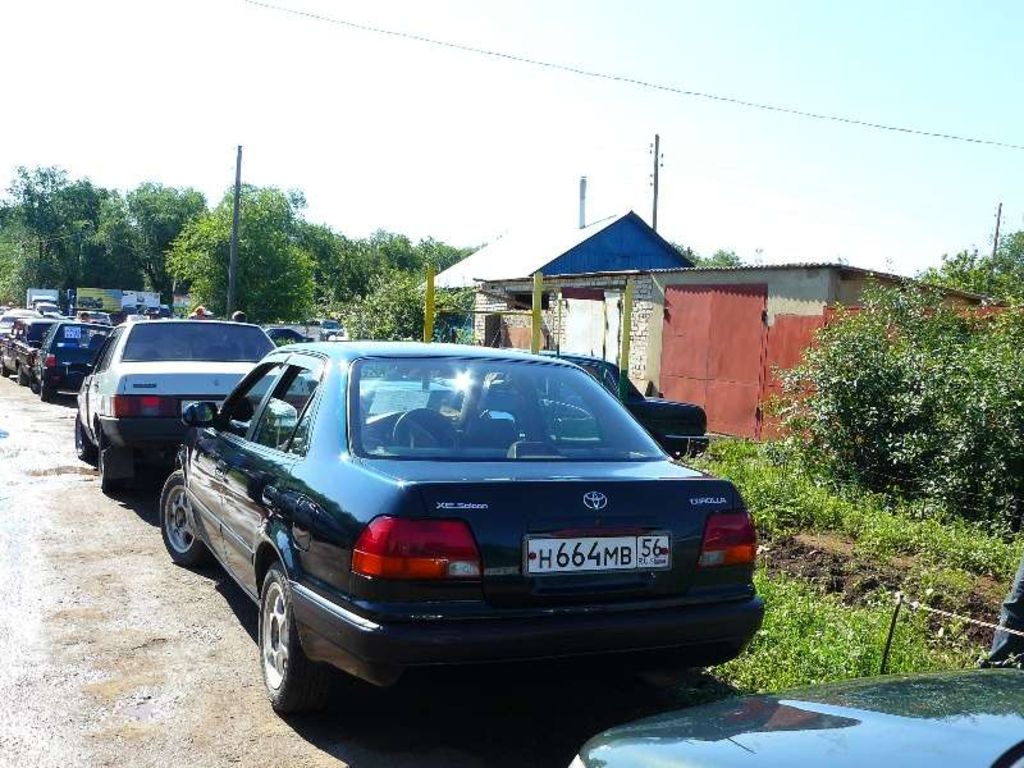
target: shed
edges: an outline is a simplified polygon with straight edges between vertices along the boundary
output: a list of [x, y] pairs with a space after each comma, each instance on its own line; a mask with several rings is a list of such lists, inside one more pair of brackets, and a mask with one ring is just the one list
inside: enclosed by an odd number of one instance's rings
[[[758, 438], [771, 433], [771, 422], [765, 418], [764, 404], [781, 389], [776, 372], [796, 365], [836, 306], [858, 306], [867, 283], [921, 285], [910, 278], [833, 263], [800, 263], [760, 266], [654, 269], [562, 275], [545, 278], [544, 336], [547, 348], [594, 355], [616, 362], [623, 327], [628, 328], [631, 340], [628, 375], [641, 391], [661, 393], [665, 398], [701, 404], [707, 412], [709, 432]], [[478, 286], [476, 336], [478, 343], [526, 346], [529, 340], [529, 317], [486, 315], [522, 305], [522, 297], [530, 297], [528, 279], [488, 281]], [[966, 306], [979, 306], [985, 297], [941, 287], [948, 300]], [[634, 281], [635, 297], [631, 318], [621, 318], [621, 293], [627, 279]], [[497, 319], [502, 333], [492, 333]]]
[[435, 285], [441, 288], [458, 288], [473, 287], [487, 281], [527, 278], [540, 271], [544, 276], [631, 270], [678, 269], [694, 265], [631, 210], [624, 214], [600, 220], [582, 228], [540, 232], [523, 231], [505, 236], [489, 244], [437, 275]]

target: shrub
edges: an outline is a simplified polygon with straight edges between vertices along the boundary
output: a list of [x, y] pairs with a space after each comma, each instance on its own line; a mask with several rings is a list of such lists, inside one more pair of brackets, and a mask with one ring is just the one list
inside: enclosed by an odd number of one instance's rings
[[801, 366], [783, 375], [788, 400], [781, 413], [791, 437], [790, 447], [803, 453], [804, 461], [827, 477], [905, 499], [931, 499], [966, 519], [983, 520], [995, 530], [1004, 530], [1017, 522], [1017, 505], [1024, 488], [1024, 315], [1016, 309], [990, 314], [949, 306], [940, 295], [918, 289], [888, 289], [877, 287], [867, 290], [860, 311], [843, 310], [821, 333]]

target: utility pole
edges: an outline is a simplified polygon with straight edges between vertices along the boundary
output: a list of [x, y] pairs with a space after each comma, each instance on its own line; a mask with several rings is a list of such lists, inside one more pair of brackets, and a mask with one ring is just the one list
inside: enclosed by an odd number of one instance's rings
[[1002, 203], [1000, 202], [997, 208], [997, 213], [993, 246], [992, 257], [994, 261], [996, 256], [999, 243], [1000, 232], [1001, 216]]
[[232, 226], [229, 250], [228, 286], [226, 316], [229, 319], [235, 308], [237, 267], [237, 253], [239, 220], [242, 150], [242, 146], [238, 144], [237, 151]]
[[652, 178], [653, 194], [652, 228], [656, 231], [657, 227], [658, 202], [659, 188], [659, 169], [661, 165], [660, 140], [659, 134], [655, 134], [653, 146], [653, 152], [654, 162]]

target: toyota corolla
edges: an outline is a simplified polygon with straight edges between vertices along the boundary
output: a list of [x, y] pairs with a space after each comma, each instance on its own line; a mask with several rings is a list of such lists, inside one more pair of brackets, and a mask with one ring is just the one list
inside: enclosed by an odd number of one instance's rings
[[735, 658], [762, 623], [763, 605], [752, 583], [757, 538], [749, 516], [733, 485], [674, 463], [614, 397], [582, 370], [558, 359], [462, 346], [373, 343], [295, 345], [270, 353], [217, 409], [213, 403], [193, 403], [182, 416], [191, 429], [176, 472], [166, 482], [160, 503], [161, 531], [173, 561], [190, 567], [213, 555], [259, 606], [259, 656], [266, 688], [274, 709], [286, 713], [320, 706], [328, 695], [325, 662], [378, 685], [390, 685], [409, 667], [589, 656], [597, 669], [602, 656], [669, 659], [681, 666], [705, 666]]

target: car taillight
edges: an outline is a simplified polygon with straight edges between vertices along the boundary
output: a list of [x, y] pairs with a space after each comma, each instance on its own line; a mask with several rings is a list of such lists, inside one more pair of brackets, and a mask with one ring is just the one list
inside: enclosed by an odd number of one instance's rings
[[746, 511], [740, 512], [720, 512], [711, 514], [708, 519], [698, 563], [700, 567], [711, 567], [754, 563], [756, 555], [757, 541], [756, 533], [752, 520]]
[[147, 395], [114, 395], [113, 400], [113, 408], [114, 416], [118, 418], [147, 417], [157, 417], [172, 418], [178, 415], [179, 404], [176, 398]]
[[47, 368], [55, 368], [57, 364], [56, 357], [54, 354], [47, 354], [43, 364]]
[[462, 520], [416, 520], [383, 516], [370, 521], [359, 537], [353, 550], [351, 566], [353, 572], [365, 576], [388, 579], [426, 580], [472, 578], [480, 578], [481, 564], [478, 548], [468, 525]]

